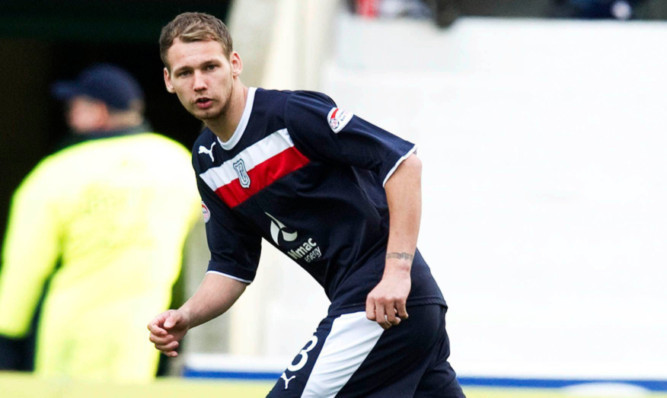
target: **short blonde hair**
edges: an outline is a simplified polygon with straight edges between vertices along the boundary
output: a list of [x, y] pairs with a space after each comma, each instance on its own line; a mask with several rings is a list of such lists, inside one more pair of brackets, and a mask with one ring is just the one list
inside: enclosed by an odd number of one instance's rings
[[191, 42], [213, 40], [219, 42], [222, 46], [226, 56], [229, 58], [233, 50], [233, 42], [227, 26], [219, 19], [209, 14], [197, 12], [186, 12], [178, 15], [170, 22], [162, 28], [159, 41], [160, 51], [160, 56], [165, 66], [169, 69], [167, 58], [167, 53], [176, 38], [184, 42]]

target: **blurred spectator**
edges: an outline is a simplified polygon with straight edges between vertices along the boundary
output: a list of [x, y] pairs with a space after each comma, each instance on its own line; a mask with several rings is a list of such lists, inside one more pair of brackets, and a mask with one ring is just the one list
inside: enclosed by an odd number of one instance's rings
[[459, 16], [460, 12], [459, 0], [424, 0], [431, 10], [432, 12], [433, 18], [437, 26], [441, 28], [446, 28], [452, 25]]
[[366, 18], [387, 17], [432, 18], [438, 27], [445, 28], [453, 24], [460, 14], [459, 0], [348, 0], [348, 8], [354, 13]]
[[354, 13], [368, 18], [383, 17], [400, 17], [423, 18], [431, 18], [431, 12], [423, 0], [348, 0], [348, 8]]
[[146, 337], [145, 320], [168, 307], [172, 298], [172, 288], [180, 273], [184, 242], [197, 217], [200, 202], [191, 173], [189, 152], [179, 143], [150, 131], [143, 117], [143, 94], [137, 82], [125, 71], [113, 65], [98, 64], [82, 72], [75, 81], [57, 82], [51, 89], [55, 97], [67, 103], [67, 122], [75, 136], [68, 146], [45, 158], [26, 177], [13, 196], [0, 272], [0, 336], [4, 337], [0, 361], [7, 368], [19, 365], [10, 348], [25, 342], [43, 292], [43, 301], [36, 334], [35, 372], [39, 375], [74, 377], [125, 382], [151, 380], [156, 374], [159, 356]]
[[553, 0], [553, 10], [552, 15], [558, 17], [589, 19], [607, 19], [628, 20], [634, 17], [636, 8], [639, 4], [644, 2], [644, 0]]

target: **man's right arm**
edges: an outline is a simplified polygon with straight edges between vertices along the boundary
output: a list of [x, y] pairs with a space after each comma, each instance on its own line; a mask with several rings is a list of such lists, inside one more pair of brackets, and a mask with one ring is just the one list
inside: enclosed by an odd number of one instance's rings
[[178, 355], [177, 350], [180, 341], [189, 329], [204, 323], [224, 313], [232, 306], [245, 290], [247, 284], [220, 274], [208, 272], [199, 288], [191, 298], [177, 310], [171, 310], [161, 313], [147, 325], [150, 332], [150, 341], [154, 343], [156, 348], [168, 356], [174, 357]]

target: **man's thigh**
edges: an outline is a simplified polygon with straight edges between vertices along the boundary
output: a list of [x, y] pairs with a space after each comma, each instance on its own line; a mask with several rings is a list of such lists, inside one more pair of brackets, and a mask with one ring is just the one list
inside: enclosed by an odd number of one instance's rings
[[315, 334], [297, 355], [276, 383], [268, 397], [381, 397], [413, 397], [422, 378], [436, 361], [433, 357], [437, 355], [445, 334], [444, 325], [445, 308], [435, 305], [409, 307], [410, 318], [385, 331], [376, 323], [367, 319], [364, 312], [347, 314], [334, 318], [325, 318], [320, 324]]
[[420, 380], [413, 398], [466, 398], [461, 387], [458, 382], [456, 374], [448, 360], [450, 353], [450, 346], [446, 330], [434, 349], [433, 354], [431, 357], [431, 362]]
[[292, 362], [285, 370], [269, 394], [269, 397], [320, 397], [335, 396], [348, 381], [352, 375], [361, 365], [371, 351], [384, 331], [378, 324], [367, 319], [364, 312], [357, 312], [334, 317], [328, 317], [322, 320], [315, 333], [294, 358]]

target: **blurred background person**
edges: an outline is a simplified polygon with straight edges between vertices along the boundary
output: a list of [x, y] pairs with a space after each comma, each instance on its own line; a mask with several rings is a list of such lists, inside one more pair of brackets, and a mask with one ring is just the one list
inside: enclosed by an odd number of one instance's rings
[[0, 332], [5, 346], [0, 352], [0, 362], [10, 368], [12, 363], [25, 362], [25, 358], [12, 358], [12, 342], [18, 343], [30, 333], [32, 321], [41, 302], [36, 331], [35, 373], [42, 376], [77, 377], [95, 380], [130, 381], [151, 380], [156, 374], [160, 357], [146, 338], [145, 319], [169, 307], [172, 297], [172, 289], [180, 274], [184, 243], [198, 216], [200, 201], [190, 171], [190, 154], [182, 145], [164, 136], [151, 132], [143, 116], [144, 102], [142, 90], [136, 80], [122, 68], [108, 64], [96, 64], [83, 71], [75, 81], [59, 81], [52, 86], [52, 94], [67, 105], [66, 120], [74, 135], [59, 151], [43, 159], [22, 182], [13, 196], [3, 248], [0, 275]]
[[637, 10], [646, 0], [552, 0], [552, 15], [556, 17], [584, 19], [606, 19], [627, 20], [635, 18]]

